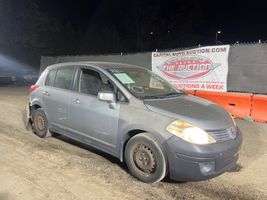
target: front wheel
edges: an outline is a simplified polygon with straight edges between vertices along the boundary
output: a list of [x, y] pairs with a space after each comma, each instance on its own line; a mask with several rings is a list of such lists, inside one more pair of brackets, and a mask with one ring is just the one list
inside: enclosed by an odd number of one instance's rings
[[48, 129], [48, 123], [46, 115], [43, 109], [42, 108], [38, 108], [38, 109], [33, 111], [33, 122], [32, 127], [35, 134], [41, 138], [50, 137], [51, 135], [50, 131]]
[[164, 152], [161, 146], [158, 141], [154, 139], [153, 135], [149, 133], [141, 133], [131, 138], [128, 142], [126, 146], [125, 153], [125, 158], [127, 166], [132, 175], [138, 179], [144, 182], [149, 183], [155, 183], [160, 181], [166, 176], [167, 170], [167, 160]]

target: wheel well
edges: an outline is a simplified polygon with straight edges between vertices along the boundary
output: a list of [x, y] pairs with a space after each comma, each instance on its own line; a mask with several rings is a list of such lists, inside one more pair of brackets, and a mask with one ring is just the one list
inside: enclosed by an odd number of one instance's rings
[[33, 105], [31, 107], [32, 110], [38, 110], [36, 109], [40, 108], [42, 107], [37, 104]]
[[145, 132], [147, 131], [136, 129], [138, 130], [132, 130], [128, 132], [128, 137], [129, 135], [128, 140], [135, 135], [139, 134], [140, 133]]
[[122, 163], [125, 159], [124, 159], [126, 144], [127, 146], [128, 141], [134, 136], [141, 133], [146, 132], [146, 131], [138, 129], [134, 130], [132, 130], [128, 132], [125, 140], [124, 141], [122, 150], [120, 159]]
[[41, 106], [37, 104], [33, 105], [32, 105], [30, 109], [30, 115], [32, 118], [32, 112], [38, 109], [39, 108], [41, 108]]

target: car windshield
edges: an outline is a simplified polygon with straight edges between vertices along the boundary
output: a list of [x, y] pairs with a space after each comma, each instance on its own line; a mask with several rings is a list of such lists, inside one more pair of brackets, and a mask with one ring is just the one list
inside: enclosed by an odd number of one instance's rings
[[136, 97], [141, 99], [158, 98], [165, 98], [170, 97], [177, 96], [180, 94], [184, 94], [184, 93], [176, 89], [170, 84], [159, 76], [148, 70], [140, 68], [118, 68], [114, 69], [109, 69], [108, 71], [114, 76]]

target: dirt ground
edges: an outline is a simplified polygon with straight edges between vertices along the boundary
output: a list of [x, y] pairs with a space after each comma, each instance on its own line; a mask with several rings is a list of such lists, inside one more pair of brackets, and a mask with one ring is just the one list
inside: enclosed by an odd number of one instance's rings
[[147, 184], [139, 182], [128, 173], [127, 168], [116, 159], [108, 155], [81, 144], [59, 136], [46, 139], [40, 139], [29, 131], [25, 129], [23, 121], [24, 110], [28, 101], [27, 87], [0, 87], [0, 200], [25, 200], [60, 199], [64, 200], [113, 199], [205, 199], [267, 199], [267, 124], [262, 124], [240, 120], [236, 120], [243, 133], [244, 140], [239, 159], [238, 164], [232, 172], [228, 172], [218, 177], [211, 180], [199, 182], [178, 183], [166, 180], [156, 184]]

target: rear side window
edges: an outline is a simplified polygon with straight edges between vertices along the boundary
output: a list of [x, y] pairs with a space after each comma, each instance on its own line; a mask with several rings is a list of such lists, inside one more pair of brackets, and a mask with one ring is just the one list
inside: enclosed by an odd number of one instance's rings
[[71, 66], [69, 67], [63, 67], [58, 69], [56, 75], [55, 81], [54, 83], [54, 87], [56, 87], [64, 89], [70, 89], [71, 87], [71, 85], [72, 81], [75, 68]]
[[45, 85], [48, 86], [53, 86], [54, 81], [56, 73], [57, 70], [55, 69], [53, 70], [51, 70], [49, 71], [45, 81]]

